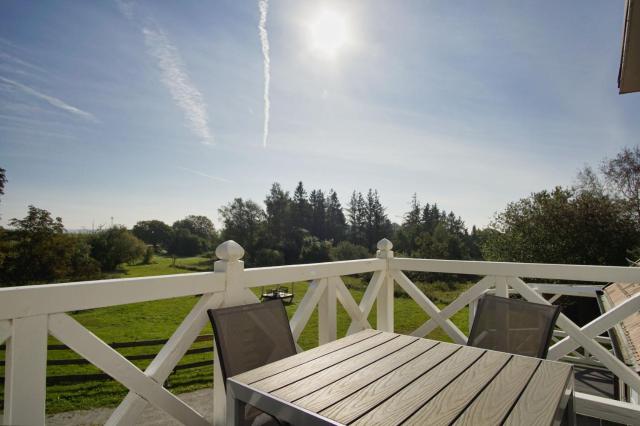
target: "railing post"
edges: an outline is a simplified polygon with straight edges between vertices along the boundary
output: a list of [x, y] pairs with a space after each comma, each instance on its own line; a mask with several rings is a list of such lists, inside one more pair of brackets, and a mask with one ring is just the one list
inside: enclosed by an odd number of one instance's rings
[[509, 287], [507, 282], [507, 278], [502, 276], [497, 276], [496, 278], [495, 291], [495, 295], [499, 297], [508, 298], [509, 298]]
[[[223, 305], [230, 306], [242, 304], [244, 300], [242, 275], [244, 271], [244, 263], [241, 259], [244, 255], [245, 251], [239, 244], [232, 240], [221, 243], [216, 249], [216, 255], [220, 260], [216, 261], [214, 265], [214, 272], [219, 273], [224, 273], [226, 286]], [[222, 372], [215, 347], [215, 341], [214, 344], [213, 411], [213, 422], [214, 426], [221, 426], [226, 424], [226, 395]]]
[[326, 283], [326, 287], [319, 301], [318, 308], [318, 330], [319, 346], [337, 339], [337, 305], [336, 288], [333, 280], [323, 279]]
[[377, 329], [383, 331], [394, 332], [394, 282], [390, 272], [390, 261], [393, 257], [393, 244], [388, 239], [384, 238], [377, 243], [377, 249], [376, 257], [387, 260], [386, 268], [384, 272], [385, 276], [384, 281], [377, 296]]
[[46, 380], [48, 321], [48, 315], [39, 315], [30, 317], [12, 319], [11, 336], [7, 341], [6, 352], [4, 424], [19, 425], [45, 425]]
[[477, 299], [474, 299], [469, 303], [468, 308], [468, 330], [467, 335], [469, 335], [475, 319], [475, 316], [477, 308]]

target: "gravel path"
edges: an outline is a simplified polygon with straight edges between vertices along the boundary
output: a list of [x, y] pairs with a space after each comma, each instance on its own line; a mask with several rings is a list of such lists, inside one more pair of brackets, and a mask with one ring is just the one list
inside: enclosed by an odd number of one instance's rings
[[[47, 426], [86, 426], [103, 425], [107, 420], [114, 408], [100, 408], [92, 410], [85, 410], [66, 412], [48, 416], [46, 422]], [[197, 411], [202, 414], [210, 421], [212, 420], [213, 393], [212, 389], [204, 389], [194, 392], [181, 394], [180, 398]], [[182, 425], [164, 412], [149, 404], [140, 417], [137, 425], [149, 426]]]

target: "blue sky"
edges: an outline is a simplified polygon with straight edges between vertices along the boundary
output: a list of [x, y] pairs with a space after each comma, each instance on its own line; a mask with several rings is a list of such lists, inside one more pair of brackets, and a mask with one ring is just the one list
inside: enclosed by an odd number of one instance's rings
[[[267, 146], [263, 148], [263, 59], [258, 28], [260, 13], [257, 1], [4, 1], [0, 5], [0, 167], [7, 169], [8, 185], [0, 204], [1, 224], [25, 214], [28, 203], [49, 210], [73, 229], [114, 222], [131, 226], [138, 220], [156, 218], [171, 222], [189, 214], [204, 214], [218, 222], [217, 209], [237, 196], [261, 201], [274, 180], [291, 190], [300, 179], [307, 188], [335, 189], [345, 205], [352, 190], [378, 189], [392, 219], [399, 222], [413, 193], [462, 216], [468, 224], [484, 225], [508, 203], [542, 189], [571, 184], [579, 167], [615, 155], [621, 147], [638, 143], [640, 95], [617, 95], [617, 82], [624, 0], [565, 2], [541, 1], [361, 1], [339, 2], [270, 0], [266, 25], [270, 48], [270, 122]], [[314, 51], [308, 29], [323, 10], [331, 10], [343, 18], [349, 37], [331, 58]]]

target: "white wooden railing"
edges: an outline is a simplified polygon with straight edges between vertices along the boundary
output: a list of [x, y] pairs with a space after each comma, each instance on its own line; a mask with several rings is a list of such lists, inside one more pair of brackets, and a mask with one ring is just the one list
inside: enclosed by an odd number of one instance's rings
[[[275, 267], [244, 269], [242, 246], [229, 240], [217, 247], [214, 272], [7, 288], [0, 289], [0, 343], [6, 342], [4, 423], [37, 425], [45, 422], [47, 335], [52, 335], [129, 389], [129, 393], [108, 420], [107, 425], [134, 425], [143, 410], [149, 403], [165, 411], [180, 422], [190, 425], [209, 425], [208, 420], [162, 386], [164, 382], [207, 323], [206, 309], [257, 302], [251, 288], [300, 281], [309, 281], [309, 287], [290, 321], [292, 332], [297, 341], [314, 311], [318, 309], [318, 337], [320, 345], [337, 338], [337, 301], [341, 304], [352, 319], [348, 333], [371, 327], [367, 317], [377, 303], [377, 329], [394, 331], [394, 284], [399, 285], [425, 312], [430, 318], [410, 334], [422, 337], [440, 326], [455, 343], [466, 344], [467, 336], [449, 319], [467, 305], [472, 322], [476, 300], [487, 291], [504, 297], [514, 292], [533, 302], [548, 304], [563, 296], [595, 297], [596, 285], [527, 284], [523, 278], [577, 282], [640, 282], [640, 268], [458, 261], [394, 258], [391, 241], [384, 239], [379, 242], [377, 256], [371, 259]], [[149, 366], [143, 372], [70, 316], [66, 312], [185, 296], [199, 295], [199, 300]], [[549, 350], [549, 359], [576, 361], [609, 369], [637, 395], [640, 390], [640, 377], [611, 353], [608, 339], [600, 335], [640, 308], [640, 295], [637, 295], [581, 328], [561, 313], [557, 322], [556, 341]], [[446, 307], [440, 309], [405, 275], [407, 271], [476, 275], [483, 277]], [[637, 405], [576, 393], [576, 408], [579, 413], [628, 424], [639, 424], [640, 409]], [[220, 368], [214, 353], [214, 389], [213, 406], [214, 424], [223, 424], [225, 419], [225, 397]], [[374, 273], [359, 304], [355, 301], [340, 277], [363, 273]]]

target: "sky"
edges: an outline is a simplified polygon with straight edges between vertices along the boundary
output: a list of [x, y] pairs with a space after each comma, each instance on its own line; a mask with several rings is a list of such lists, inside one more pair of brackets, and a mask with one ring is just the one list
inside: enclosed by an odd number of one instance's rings
[[189, 214], [207, 215], [219, 226], [218, 209], [237, 196], [262, 203], [273, 181], [292, 191], [299, 180], [309, 189], [336, 190], [345, 207], [352, 191], [378, 190], [391, 220], [400, 223], [413, 195], [460, 215], [468, 225], [484, 226], [510, 202], [557, 185], [571, 185], [579, 168], [615, 155], [622, 147], [638, 144], [640, 94], [618, 95], [617, 80], [625, 0], [564, 2], [548, 1], [302, 1], [298, 0], [242, 1], [53, 1], [5, 0], [0, 3], [0, 167], [6, 169], [9, 182], [0, 201], [0, 225], [25, 214], [30, 203], [60, 216], [69, 230], [115, 223], [131, 226], [139, 220], [158, 219], [171, 223]]

